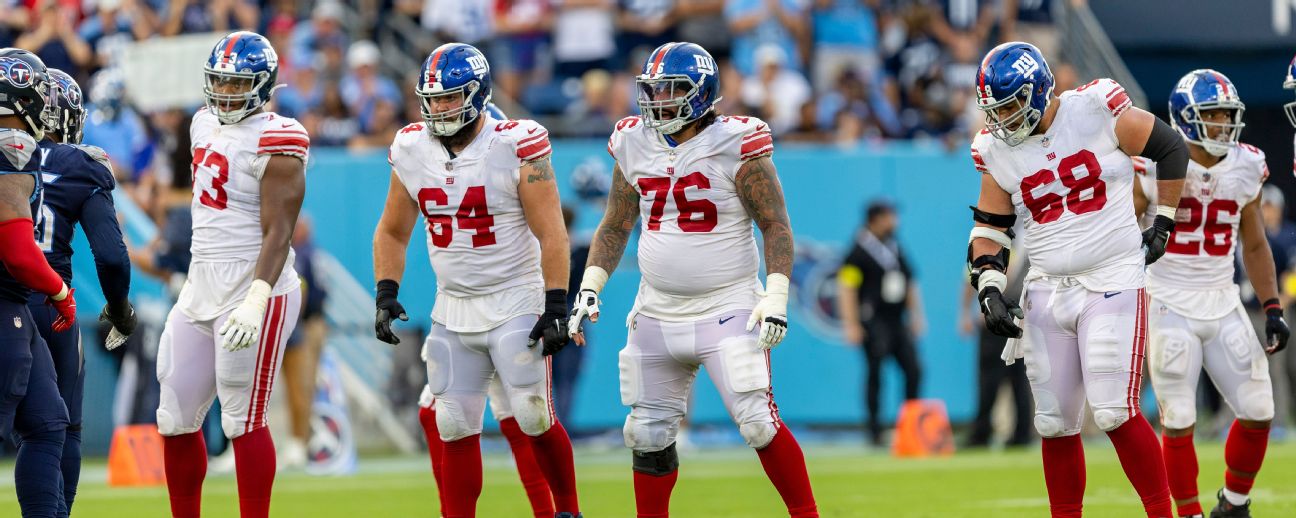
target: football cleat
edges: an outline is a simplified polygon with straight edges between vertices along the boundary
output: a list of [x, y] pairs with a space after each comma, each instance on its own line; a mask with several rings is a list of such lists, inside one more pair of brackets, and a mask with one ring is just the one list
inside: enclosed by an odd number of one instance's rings
[[1213, 508], [1210, 514], [1210, 518], [1250, 518], [1252, 514], [1248, 511], [1251, 501], [1249, 498], [1246, 503], [1239, 505], [1232, 504], [1224, 495], [1223, 488], [1217, 494], [1218, 501], [1217, 505]]

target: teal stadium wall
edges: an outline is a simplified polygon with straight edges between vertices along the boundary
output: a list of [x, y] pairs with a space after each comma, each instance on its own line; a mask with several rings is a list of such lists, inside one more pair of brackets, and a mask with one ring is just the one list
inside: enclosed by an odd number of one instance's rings
[[[979, 180], [962, 145], [950, 150], [938, 145], [908, 144], [862, 145], [854, 148], [778, 144], [774, 157], [782, 181], [797, 242], [798, 258], [794, 269], [790, 335], [773, 353], [775, 395], [783, 418], [792, 423], [846, 425], [862, 421], [862, 352], [843, 344], [832, 316], [835, 269], [860, 223], [866, 202], [884, 196], [897, 204], [900, 217], [900, 240], [916, 269], [927, 313], [929, 331], [919, 344], [924, 373], [922, 396], [944, 400], [953, 421], [970, 420], [975, 406], [975, 342], [958, 334], [957, 322], [970, 217], [967, 206], [976, 202]], [[313, 219], [317, 246], [335, 255], [363, 285], [372, 286], [372, 236], [383, 207], [390, 171], [383, 152], [357, 154], [342, 150], [321, 149], [312, 152], [304, 211]], [[593, 328], [571, 424], [576, 429], [621, 427], [626, 411], [619, 401], [616, 358], [626, 336], [624, 317], [632, 303], [639, 279], [633, 242], [603, 294], [605, 319]], [[106, 452], [115, 375], [105, 355], [87, 351], [86, 451]], [[402, 301], [416, 325], [427, 326], [436, 288], [420, 223], [412, 239], [402, 289]], [[572, 169], [584, 161], [599, 160], [609, 171], [612, 165], [603, 141], [555, 141], [553, 161], [565, 202], [578, 206], [568, 182]], [[103, 302], [85, 238], [78, 233], [74, 263], [83, 318], [89, 321]], [[695, 423], [725, 423], [729, 418], [708, 380], [699, 380], [692, 417]], [[572, 240], [588, 239], [601, 217], [601, 206], [580, 206]], [[884, 399], [887, 414], [893, 416], [901, 400], [900, 372], [891, 365], [885, 373]], [[134, 293], [160, 293], [158, 284], [137, 273], [132, 287]], [[682, 257], [680, 268], [696, 267], [694, 263]]]

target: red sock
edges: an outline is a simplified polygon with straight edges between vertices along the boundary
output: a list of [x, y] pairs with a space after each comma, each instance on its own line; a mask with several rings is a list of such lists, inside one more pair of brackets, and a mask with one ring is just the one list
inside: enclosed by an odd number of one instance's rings
[[1173, 511], [1165, 466], [1156, 434], [1142, 414], [1136, 414], [1128, 421], [1107, 433], [1115, 449], [1125, 474], [1142, 500], [1145, 511], [1149, 517], [1159, 518], [1172, 516]]
[[201, 431], [175, 436], [163, 437], [164, 455], [164, 468], [172, 515], [175, 518], [196, 518], [200, 516], [202, 484], [207, 470], [207, 455], [204, 437]]
[[1086, 475], [1083, 445], [1079, 434], [1061, 437], [1046, 437], [1042, 439], [1042, 454], [1045, 479], [1052, 518], [1080, 518], [1082, 514], [1083, 500], [1086, 482]]
[[678, 477], [678, 469], [668, 474], [660, 476], [634, 471], [633, 476], [637, 518], [668, 518], [671, 493]]
[[577, 490], [572, 446], [565, 427], [555, 419], [550, 429], [538, 436], [531, 437], [533, 450], [538, 464], [543, 473], [551, 491], [557, 512], [569, 512], [574, 515], [580, 512]]
[[237, 482], [241, 518], [268, 518], [270, 507], [272, 490], [276, 469], [275, 450], [270, 431], [267, 427], [261, 427], [232, 440], [235, 456]]
[[445, 498], [443, 489], [442, 474], [442, 460], [445, 446], [440, 438], [436, 420], [435, 410], [431, 408], [420, 407], [418, 416], [426, 439], [435, 483], [437, 487], [439, 505], [444, 507]]
[[447, 518], [473, 518], [475, 514], [475, 506], [482, 490], [482, 457], [480, 447], [480, 434], [475, 434], [455, 441], [445, 442], [444, 456], [442, 462], [443, 471], [455, 474], [445, 478], [442, 493], [446, 498], [442, 505], [443, 514]]
[[552, 518], [555, 513], [552, 496], [544, 475], [537, 462], [530, 438], [521, 430], [515, 418], [510, 417], [499, 421], [501, 431], [507, 440], [511, 448], [522, 484], [526, 492], [536, 518]]
[[1193, 434], [1179, 437], [1162, 436], [1162, 449], [1171, 492], [1172, 496], [1176, 503], [1191, 499], [1190, 503], [1178, 504], [1176, 509], [1179, 516], [1191, 516], [1203, 513], [1198, 497], [1197, 481], [1199, 469], [1193, 441]]
[[766, 473], [787, 506], [791, 518], [815, 518], [819, 516], [809, 479], [802, 450], [787, 426], [782, 423], [777, 423], [778, 429], [772, 441], [762, 449], [756, 450]]
[[[1227, 468], [1225, 474], [1225, 487], [1233, 492], [1246, 495], [1250, 493], [1254, 483], [1254, 477], [1261, 467], [1267, 447], [1269, 432], [1269, 427], [1261, 428], [1245, 428], [1236, 419], [1230, 430], [1225, 447], [1225, 459]], [[1247, 473], [1252, 475], [1244, 475], [1234, 472]]]

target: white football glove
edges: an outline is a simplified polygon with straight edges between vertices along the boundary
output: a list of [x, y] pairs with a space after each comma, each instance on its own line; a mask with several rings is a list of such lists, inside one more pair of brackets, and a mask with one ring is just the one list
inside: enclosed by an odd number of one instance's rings
[[745, 329], [750, 332], [759, 324], [760, 328], [758, 340], [758, 346], [763, 350], [770, 350], [779, 344], [786, 334], [787, 328], [787, 311], [789, 287], [790, 282], [786, 275], [775, 273], [767, 276], [765, 294], [753, 310]]
[[596, 266], [590, 266], [584, 271], [581, 286], [570, 313], [567, 327], [569, 335], [577, 344], [583, 346], [585, 342], [582, 324], [587, 319], [591, 322], [597, 322], [600, 314], [598, 294], [604, 286], [609, 275], [603, 268]]
[[258, 279], [253, 282], [244, 301], [235, 309], [219, 330], [222, 340], [222, 347], [231, 352], [239, 351], [248, 347], [260, 337], [261, 326], [272, 289], [268, 283]]
[[111, 351], [124, 344], [128, 337], [124, 335], [114, 326], [111, 329], [105, 342], [105, 349]]

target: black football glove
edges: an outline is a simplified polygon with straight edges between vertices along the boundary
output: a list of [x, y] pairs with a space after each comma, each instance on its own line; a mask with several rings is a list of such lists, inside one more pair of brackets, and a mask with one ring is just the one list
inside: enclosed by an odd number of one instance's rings
[[396, 345], [400, 343], [400, 338], [391, 330], [391, 324], [395, 318], [404, 321], [408, 321], [409, 317], [401, 304], [397, 300], [399, 285], [395, 280], [385, 279], [377, 282], [376, 295], [376, 304], [377, 308], [375, 326], [376, 337], [380, 340], [389, 344]]
[[986, 328], [995, 335], [1010, 338], [1020, 338], [1023, 330], [1014, 322], [1014, 318], [1023, 319], [1024, 313], [1017, 303], [1005, 297], [998, 287], [992, 286], [987, 286], [978, 293], [978, 297]]
[[1143, 247], [1145, 255], [1145, 265], [1151, 265], [1164, 255], [1170, 235], [1175, 226], [1174, 220], [1166, 216], [1158, 214], [1155, 218], [1153, 225], [1144, 230], [1142, 237]]
[[126, 339], [132, 334], [136, 327], [137, 323], [136, 315], [129, 301], [122, 302], [105, 305], [99, 317], [99, 321], [111, 323], [112, 328], [105, 343], [106, 349], [113, 350], [125, 343]]
[[1265, 310], [1267, 317], [1265, 326], [1266, 344], [1265, 351], [1269, 354], [1274, 354], [1284, 349], [1291, 335], [1291, 331], [1283, 316], [1283, 311], [1280, 303], [1276, 299], [1265, 303]]
[[547, 356], [555, 354], [569, 342], [567, 317], [567, 291], [563, 289], [553, 289], [546, 291], [544, 312], [535, 325], [529, 336], [528, 347], [534, 348], [538, 343], [543, 343], [542, 355]]

